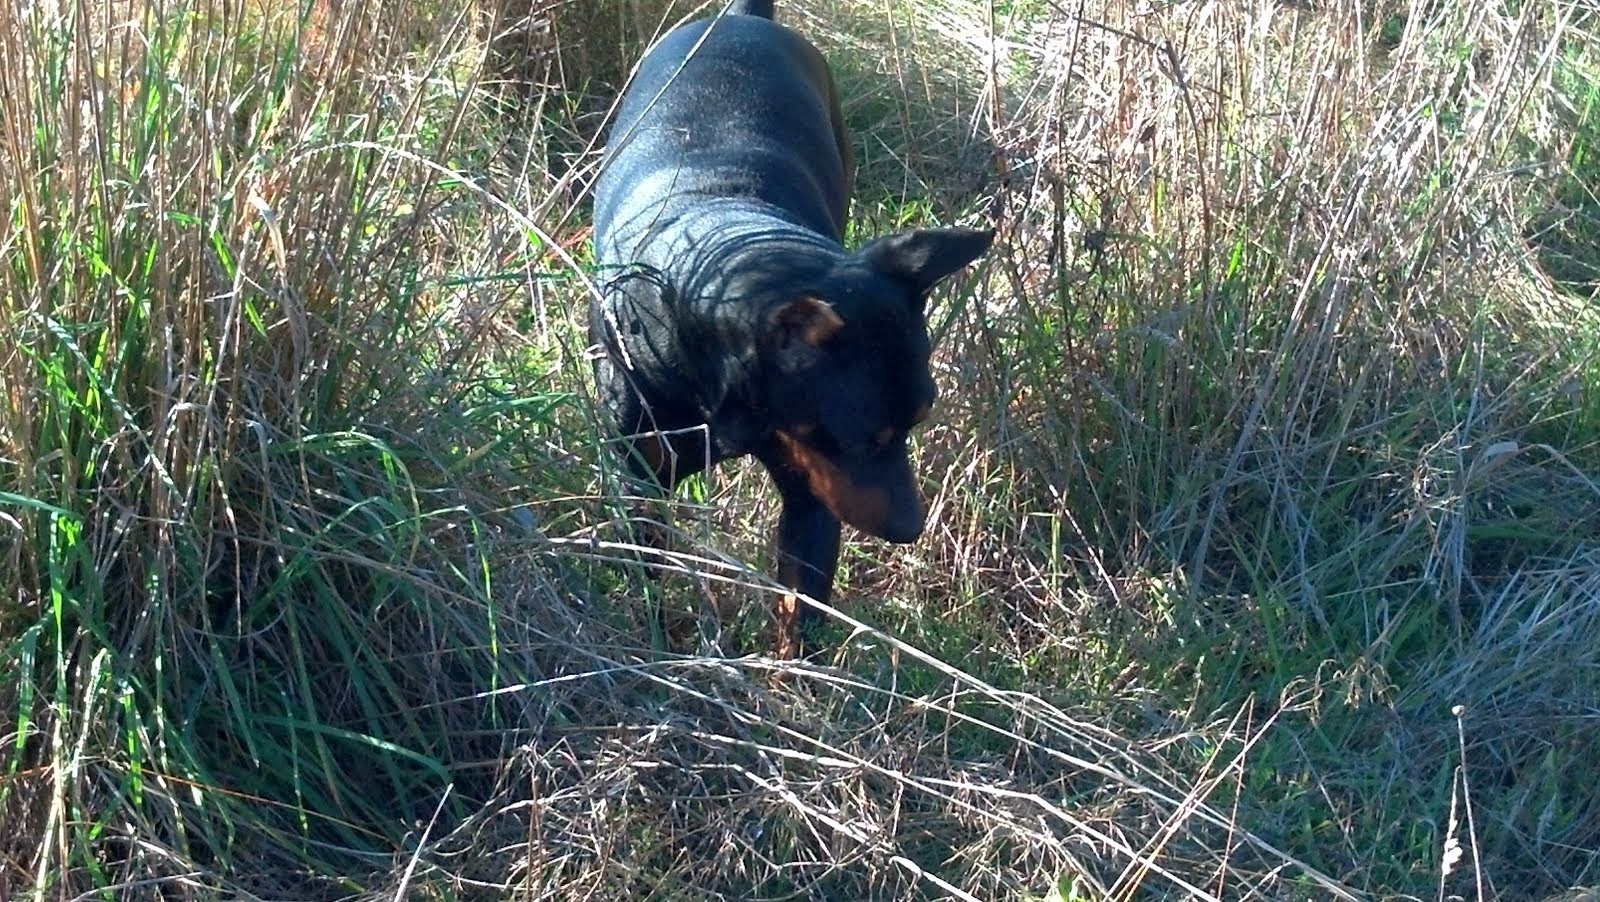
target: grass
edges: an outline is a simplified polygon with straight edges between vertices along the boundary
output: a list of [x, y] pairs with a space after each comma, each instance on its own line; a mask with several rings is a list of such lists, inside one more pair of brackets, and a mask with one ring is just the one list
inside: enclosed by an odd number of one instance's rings
[[676, 536], [671, 554], [640, 547], [630, 493], [594, 424], [582, 334], [584, 197], [609, 101], [646, 40], [693, 5], [572, 3], [537, 8], [212, 0], [86, 4], [63, 1], [0, 10], [0, 53], [23, 73], [0, 84], [0, 673], [0, 880], [0, 896], [528, 897], [701, 898], [1541, 898], [1600, 881], [1593, 712], [1600, 706], [1600, 313], [1595, 308], [1597, 20], [1579, 3], [1137, 7], [1124, 3], [788, 3], [783, 11], [833, 54], [862, 165], [855, 236], [924, 221], [999, 222], [1003, 238], [989, 262], [933, 302], [941, 403], [917, 445], [931, 505], [927, 535], [912, 547], [849, 542], [833, 656], [807, 664], [765, 658], [766, 533], [777, 511], [757, 469], [731, 465], [652, 513]]

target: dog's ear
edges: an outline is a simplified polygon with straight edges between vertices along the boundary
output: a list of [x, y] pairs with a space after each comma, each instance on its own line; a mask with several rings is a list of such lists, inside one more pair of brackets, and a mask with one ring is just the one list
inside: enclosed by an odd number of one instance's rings
[[859, 252], [863, 260], [878, 271], [909, 284], [921, 299], [938, 282], [971, 263], [985, 253], [993, 243], [994, 231], [959, 228], [917, 229], [886, 236], [870, 243]]
[[801, 346], [820, 347], [844, 326], [844, 321], [828, 303], [815, 297], [803, 296], [778, 307], [770, 315], [770, 322], [780, 348], [789, 349]]

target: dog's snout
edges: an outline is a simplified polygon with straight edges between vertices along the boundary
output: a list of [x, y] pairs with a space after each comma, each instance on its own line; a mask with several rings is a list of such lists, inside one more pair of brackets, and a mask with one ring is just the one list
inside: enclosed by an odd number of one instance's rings
[[880, 537], [887, 541], [900, 544], [906, 544], [916, 541], [924, 531], [925, 519], [921, 504], [914, 498], [907, 504], [897, 505], [889, 511], [889, 515], [883, 522]]
[[881, 456], [858, 472], [862, 482], [876, 486], [883, 499], [876, 516], [871, 523], [851, 522], [858, 528], [889, 542], [904, 544], [917, 540], [923, 532], [925, 520], [923, 507], [908, 457], [902, 449], [900, 453]]

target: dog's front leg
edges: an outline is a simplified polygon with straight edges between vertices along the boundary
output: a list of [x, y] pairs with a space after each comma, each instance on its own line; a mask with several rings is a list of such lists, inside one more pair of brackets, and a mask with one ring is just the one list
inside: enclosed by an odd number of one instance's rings
[[[777, 532], [778, 575], [784, 586], [824, 603], [830, 600], [841, 535], [840, 521], [811, 493], [802, 480], [795, 483], [780, 479], [779, 486], [783, 501]], [[783, 658], [797, 658], [802, 652], [802, 626], [820, 621], [820, 611], [802, 601], [794, 594], [786, 594], [779, 602], [776, 613], [777, 631], [776, 653]]]

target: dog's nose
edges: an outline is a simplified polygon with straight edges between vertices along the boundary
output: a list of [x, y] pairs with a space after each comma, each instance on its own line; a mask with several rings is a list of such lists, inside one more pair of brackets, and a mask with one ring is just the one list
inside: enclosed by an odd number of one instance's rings
[[919, 538], [924, 528], [924, 515], [920, 503], [914, 499], [893, 506], [883, 522], [880, 537], [890, 542], [903, 544], [913, 542]]

